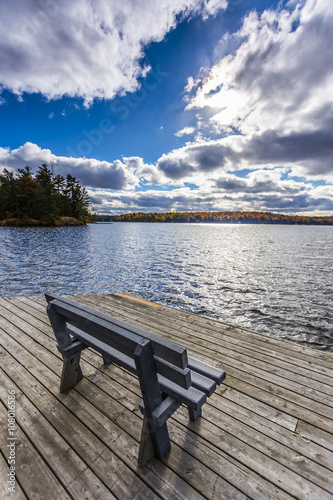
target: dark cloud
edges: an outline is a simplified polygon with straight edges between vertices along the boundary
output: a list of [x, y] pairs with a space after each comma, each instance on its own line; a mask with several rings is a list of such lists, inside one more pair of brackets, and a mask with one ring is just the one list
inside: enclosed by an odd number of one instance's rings
[[158, 167], [164, 174], [168, 178], [176, 180], [184, 178], [192, 173], [195, 169], [194, 167], [182, 159], [175, 159], [171, 157], [170, 158], [166, 156], [161, 158], [158, 162]]
[[241, 192], [247, 189], [247, 185], [246, 181], [237, 177], [232, 177], [234, 178], [221, 179], [217, 180], [216, 183], [216, 188], [224, 190], [228, 192], [228, 191], [237, 192]]
[[299, 163], [303, 163], [308, 173], [320, 175], [332, 172], [333, 162], [333, 118], [331, 117], [324, 124], [323, 128], [317, 130], [296, 132], [286, 135], [281, 136], [277, 131], [267, 131], [259, 136], [255, 136], [248, 141], [246, 147], [238, 154], [239, 160], [243, 159], [256, 164], [275, 164], [279, 165]]
[[231, 151], [223, 145], [219, 144], [211, 144], [206, 147], [203, 145], [199, 147], [192, 147], [191, 152], [196, 161], [199, 166], [198, 170], [200, 170], [204, 172], [208, 172], [224, 166], [225, 162], [225, 157], [230, 155]]

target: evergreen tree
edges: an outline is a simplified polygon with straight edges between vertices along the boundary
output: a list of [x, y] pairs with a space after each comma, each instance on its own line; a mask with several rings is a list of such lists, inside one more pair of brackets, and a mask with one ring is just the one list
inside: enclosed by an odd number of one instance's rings
[[42, 164], [37, 171], [36, 177], [37, 185], [38, 183], [36, 194], [36, 207], [35, 212], [38, 220], [42, 220], [46, 222], [50, 222], [56, 219], [57, 215], [56, 210], [57, 207], [56, 202], [56, 193], [52, 173], [46, 164]]
[[69, 201], [70, 209], [70, 216], [74, 217], [81, 220], [83, 216], [87, 215], [87, 209], [90, 202], [86, 189], [81, 187], [78, 180], [77, 181], [75, 177], [68, 174], [66, 178], [66, 186], [64, 192], [67, 197]]
[[13, 172], [9, 172], [7, 169], [3, 169], [3, 173], [0, 177], [0, 210], [1, 218], [10, 218], [14, 217], [19, 218], [17, 207], [17, 190], [15, 178]]
[[37, 183], [35, 179], [33, 179], [31, 167], [27, 166], [22, 169], [18, 169], [19, 175], [16, 180], [16, 184], [18, 203], [19, 217], [26, 218], [33, 218], [34, 214], [34, 207], [35, 195], [37, 187]]

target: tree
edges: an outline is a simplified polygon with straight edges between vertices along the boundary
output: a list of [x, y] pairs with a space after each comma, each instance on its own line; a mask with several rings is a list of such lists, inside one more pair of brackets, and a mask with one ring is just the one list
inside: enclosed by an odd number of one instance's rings
[[25, 219], [32, 218], [34, 214], [34, 205], [35, 197], [37, 186], [37, 182], [33, 177], [31, 168], [28, 166], [22, 169], [18, 169], [19, 175], [16, 180], [16, 191], [18, 211], [18, 217], [27, 218]]
[[50, 222], [54, 221], [57, 217], [57, 213], [56, 194], [52, 173], [46, 164], [42, 164], [37, 171], [36, 177], [37, 185], [38, 183], [36, 194], [36, 213], [37, 219], [47, 221], [45, 222]]
[[17, 195], [17, 189], [14, 174], [15, 173], [11, 172], [4, 168], [3, 173], [0, 177], [0, 210], [1, 218], [8, 218], [15, 217], [19, 218], [17, 203], [18, 202]]
[[80, 220], [87, 217], [89, 213], [88, 209], [90, 202], [88, 194], [85, 188], [81, 188], [79, 181], [75, 177], [68, 174], [66, 178], [66, 184], [64, 192], [68, 199], [70, 212], [69, 215], [76, 218]]

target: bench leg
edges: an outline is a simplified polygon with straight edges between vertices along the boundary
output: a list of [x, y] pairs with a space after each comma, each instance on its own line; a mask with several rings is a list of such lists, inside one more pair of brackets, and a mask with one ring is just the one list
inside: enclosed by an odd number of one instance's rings
[[61, 379], [60, 388], [60, 392], [63, 392], [70, 388], [75, 386], [83, 377], [82, 371], [80, 365], [80, 358], [81, 352], [79, 352], [74, 355], [68, 358], [65, 357], [64, 360]]
[[195, 421], [200, 417], [202, 413], [202, 409], [195, 410], [190, 408], [188, 408], [188, 410], [189, 416], [191, 421]]
[[[154, 449], [154, 453], [157, 458], [162, 458], [168, 453], [171, 447], [168, 431], [166, 423], [160, 427], [156, 427], [152, 418], [152, 413], [162, 402], [162, 398], [157, 377], [151, 344], [149, 340], [143, 339], [138, 345], [134, 353], [134, 357], [145, 408], [145, 418], [144, 427], [149, 430], [151, 440]], [[143, 442], [142, 446], [144, 449], [145, 445]]]
[[141, 469], [146, 465], [149, 460], [153, 458], [155, 454], [153, 445], [148, 425], [147, 419], [148, 418], [144, 417], [142, 427], [139, 453], [138, 460], [138, 465]]
[[112, 358], [106, 354], [103, 353], [102, 356], [103, 357], [103, 361], [104, 365], [108, 365], [112, 362]]

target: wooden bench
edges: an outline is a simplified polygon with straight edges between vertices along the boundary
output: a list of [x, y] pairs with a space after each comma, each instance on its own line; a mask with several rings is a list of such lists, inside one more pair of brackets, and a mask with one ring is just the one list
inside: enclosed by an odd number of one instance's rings
[[190, 418], [193, 422], [200, 416], [202, 407], [206, 400], [216, 389], [216, 384], [221, 384], [225, 377], [225, 372], [188, 356], [186, 349], [174, 343], [86, 306], [63, 297], [46, 294], [47, 312], [56, 337], [58, 349], [62, 355], [64, 361], [60, 387], [60, 391], [63, 392], [76, 385], [83, 376], [80, 366], [81, 351], [90, 347], [102, 354], [104, 364], [114, 363], [137, 375], [139, 380], [143, 401], [139, 406], [144, 417], [139, 455], [139, 464], [142, 468], [153, 455], [161, 459], [169, 451], [171, 446], [167, 427], [167, 420], [182, 403], [187, 406]]

